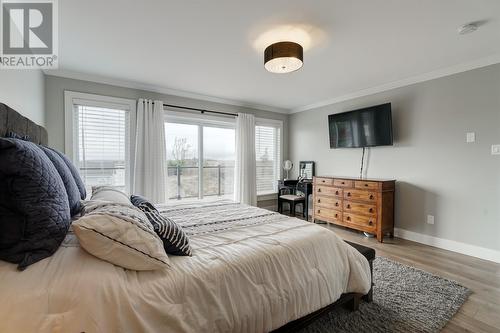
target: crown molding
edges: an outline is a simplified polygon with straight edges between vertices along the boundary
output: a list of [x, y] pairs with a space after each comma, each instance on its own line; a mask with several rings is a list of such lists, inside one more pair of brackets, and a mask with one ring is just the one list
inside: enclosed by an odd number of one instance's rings
[[92, 74], [87, 74], [65, 70], [43, 70], [45, 75], [81, 80], [127, 88], [135, 89], [193, 99], [241, 107], [245, 107], [259, 110], [285, 114], [290, 114], [307, 111], [313, 109], [353, 99], [370, 95], [427, 81], [460, 73], [479, 68], [500, 63], [500, 54], [496, 54], [491, 56], [460, 64], [443, 68], [437, 70], [381, 85], [357, 91], [344, 95], [328, 99], [300, 107], [291, 109], [282, 108], [248, 102], [240, 101], [184, 91], [175, 89], [129, 81], [116, 79]]
[[123, 80], [91, 74], [87, 74], [68, 70], [61, 70], [43, 70], [45, 75], [93, 82], [103, 84], [152, 92], [205, 101], [230, 105], [240, 107], [245, 107], [264, 111], [268, 111], [278, 113], [288, 114], [290, 110], [283, 108], [229, 99], [195, 93], [169, 88], [154, 85], [150, 85], [136, 82]]
[[453, 66], [447, 67], [426, 73], [414, 76], [404, 79], [373, 87], [361, 90], [341, 96], [335, 97], [329, 99], [293, 109], [290, 112], [291, 114], [305, 111], [345, 101], [382, 92], [406, 86], [439, 78], [444, 77], [495, 64], [500, 63], [500, 54], [496, 54], [491, 56]]

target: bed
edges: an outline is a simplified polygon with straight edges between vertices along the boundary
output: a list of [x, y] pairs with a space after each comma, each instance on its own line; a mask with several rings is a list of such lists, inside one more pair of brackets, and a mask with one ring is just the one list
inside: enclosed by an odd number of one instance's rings
[[[194, 252], [192, 257], [170, 256], [172, 267], [164, 270], [140, 272], [126, 270], [94, 257], [81, 248], [71, 229], [61, 246], [53, 256], [36, 263], [20, 273], [13, 264], [0, 261], [0, 332], [266, 332], [278, 329], [288, 323], [313, 313], [339, 300], [343, 294], [365, 295], [371, 290], [371, 270], [366, 258], [331, 231], [314, 224], [266, 210], [229, 201], [223, 201], [170, 204], [159, 206], [159, 211], [181, 225], [189, 236]], [[34, 129], [39, 134], [44, 129]]]

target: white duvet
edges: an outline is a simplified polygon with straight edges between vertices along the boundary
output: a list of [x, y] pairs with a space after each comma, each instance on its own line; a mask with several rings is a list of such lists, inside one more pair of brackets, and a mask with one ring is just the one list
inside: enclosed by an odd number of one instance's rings
[[172, 268], [160, 271], [140, 272], [126, 270], [93, 257], [78, 246], [74, 236], [69, 234], [64, 245], [51, 257], [34, 264], [22, 272], [16, 271], [16, 265], [0, 261], [0, 332], [248, 332], [268, 332], [336, 301], [342, 293], [350, 292], [367, 293], [371, 282], [369, 266], [366, 259], [331, 231], [317, 225], [249, 206], [221, 203], [206, 205], [187, 205], [164, 208], [163, 212], [184, 226], [190, 237], [194, 253], [192, 257], [170, 256]]

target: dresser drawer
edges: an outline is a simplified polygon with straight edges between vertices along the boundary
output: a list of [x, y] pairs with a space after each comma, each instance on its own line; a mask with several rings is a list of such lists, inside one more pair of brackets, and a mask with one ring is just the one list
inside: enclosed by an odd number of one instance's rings
[[329, 207], [327, 208], [337, 209], [341, 210], [343, 205], [342, 204], [342, 198], [328, 196], [316, 195], [314, 201], [314, 205], [316, 206]]
[[376, 218], [367, 216], [363, 216], [344, 212], [343, 217], [343, 223], [353, 225], [358, 227], [362, 227], [364, 229], [376, 229]]
[[333, 179], [331, 178], [324, 178], [316, 177], [314, 180], [315, 184], [321, 185], [325, 185], [329, 186], [333, 185]]
[[322, 220], [322, 219], [328, 221], [337, 222], [341, 223], [342, 221], [342, 212], [336, 210], [319, 207], [315, 207], [314, 214], [315, 218]]
[[333, 185], [337, 187], [353, 187], [353, 182], [352, 180], [338, 179], [334, 179], [333, 181]]
[[377, 190], [379, 189], [379, 184], [378, 182], [364, 181], [356, 181], [353, 183], [355, 183], [354, 187], [358, 189]]
[[330, 196], [342, 198], [343, 196], [343, 189], [332, 187], [324, 186], [315, 184], [314, 189], [314, 193], [315, 191], [316, 195]]
[[376, 205], [374, 204], [368, 204], [360, 203], [349, 201], [345, 201], [343, 205], [344, 211], [344, 212], [371, 216], [375, 217], [377, 213]]
[[356, 200], [370, 202], [374, 202], [374, 204], [377, 200], [377, 193], [372, 191], [359, 190], [355, 189], [347, 189], [345, 190], [344, 191], [344, 198], [347, 200]]

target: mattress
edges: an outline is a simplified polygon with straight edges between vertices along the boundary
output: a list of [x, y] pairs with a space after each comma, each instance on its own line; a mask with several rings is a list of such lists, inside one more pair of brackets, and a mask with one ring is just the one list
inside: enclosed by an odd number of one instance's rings
[[80, 248], [74, 235], [70, 232], [62, 245], [54, 255], [35, 264], [20, 273], [12, 263], [0, 262], [0, 332], [265, 332], [270, 331], [334, 302], [345, 292], [368, 293], [371, 283], [369, 264], [363, 256], [344, 242], [332, 231], [314, 224], [258, 208], [227, 201], [170, 205], [159, 206], [160, 212], [182, 225], [190, 238], [194, 253], [192, 257], [170, 256], [172, 267], [164, 270], [139, 272], [123, 269], [94, 257]]

